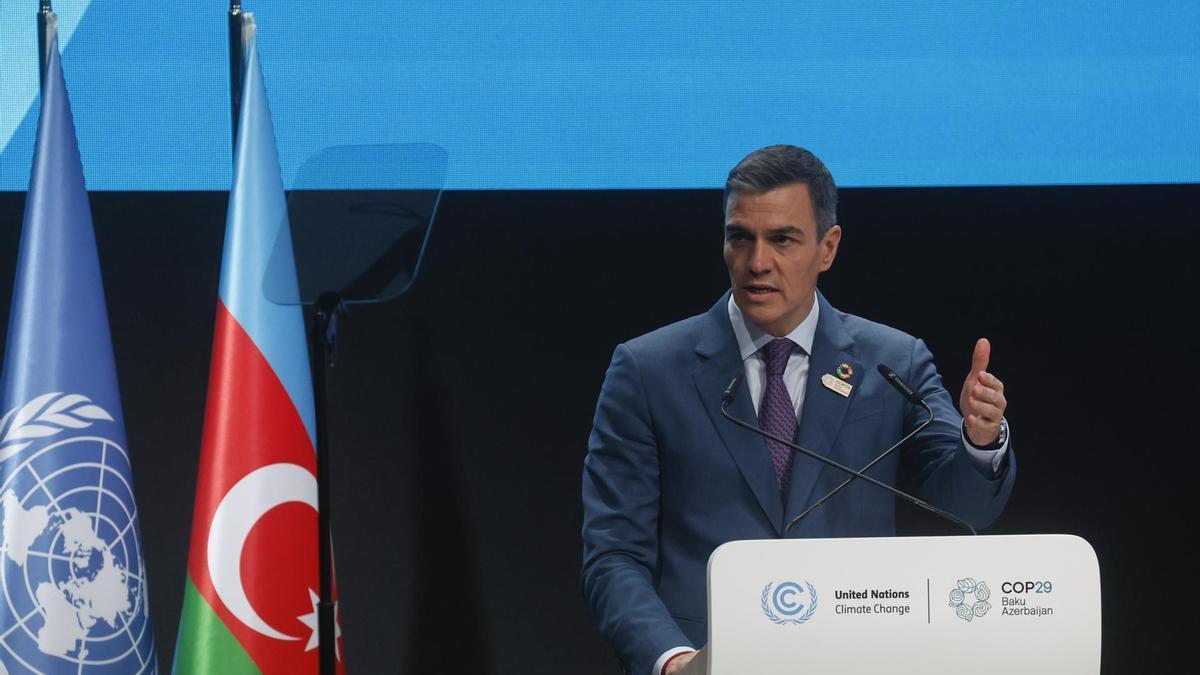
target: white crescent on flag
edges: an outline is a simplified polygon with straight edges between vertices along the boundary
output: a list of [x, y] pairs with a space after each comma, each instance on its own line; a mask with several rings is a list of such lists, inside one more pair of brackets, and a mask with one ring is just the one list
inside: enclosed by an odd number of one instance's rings
[[299, 640], [303, 638], [287, 635], [275, 629], [259, 616], [246, 595], [240, 572], [242, 554], [246, 539], [253, 527], [264, 514], [277, 506], [291, 502], [300, 502], [317, 509], [318, 486], [315, 477], [306, 468], [290, 463], [279, 463], [264, 466], [248, 474], [234, 485], [221, 500], [212, 517], [207, 547], [208, 566], [214, 589], [221, 601], [239, 621], [260, 634], [279, 640]]

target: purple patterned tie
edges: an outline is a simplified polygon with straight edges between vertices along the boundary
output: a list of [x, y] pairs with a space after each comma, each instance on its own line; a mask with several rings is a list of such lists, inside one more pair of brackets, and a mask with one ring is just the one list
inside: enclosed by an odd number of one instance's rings
[[[766, 387], [760, 403], [758, 416], [760, 425], [763, 430], [790, 441], [794, 438], [797, 425], [796, 413], [788, 393], [783, 377], [786, 366], [795, 344], [787, 338], [777, 338], [764, 347], [762, 351], [766, 366], [767, 380]], [[779, 484], [783, 502], [787, 503], [793, 455], [792, 450], [783, 444], [770, 439], [765, 439], [770, 458]]]

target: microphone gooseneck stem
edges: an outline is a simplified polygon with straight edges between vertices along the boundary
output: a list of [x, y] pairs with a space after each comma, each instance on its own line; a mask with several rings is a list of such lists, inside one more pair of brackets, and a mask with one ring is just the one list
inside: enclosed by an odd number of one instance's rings
[[[895, 450], [929, 425], [934, 420], [934, 415], [928, 404], [921, 400], [920, 405], [926, 410], [928, 417], [924, 422], [885, 451], [861, 469], [859, 473], [865, 473]], [[801, 513], [791, 520], [785, 528], [783, 537], [787, 538], [791, 528], [855, 480], [858, 476], [851, 476], [816, 502], [811, 505]], [[970, 525], [963, 523], [965, 525], [970, 529]]]
[[[737, 375], [723, 393], [720, 409], [722, 415], [734, 424], [782, 444], [825, 465], [831, 466], [854, 477], [837, 488], [838, 491], [854, 478], [859, 478], [880, 488], [906, 501], [962, 526], [973, 535], [977, 534], [976, 530], [967, 522], [926, 502], [824, 456], [746, 422], [730, 414], [727, 409], [736, 397], [742, 377]], [[888, 453], [884, 453], [865, 468], [869, 468]], [[785, 538], [795, 521], [793, 520], [784, 531]], [[932, 412], [922, 400], [931, 417], [927, 424], [932, 420]], [[912, 433], [921, 430], [922, 426]], [[897, 443], [893, 449], [901, 444]]]

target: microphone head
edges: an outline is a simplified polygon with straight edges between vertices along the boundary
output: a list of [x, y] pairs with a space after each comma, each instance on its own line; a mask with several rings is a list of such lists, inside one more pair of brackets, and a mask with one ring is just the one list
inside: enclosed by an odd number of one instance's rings
[[920, 405], [923, 401], [921, 397], [908, 385], [891, 369], [886, 365], [881, 363], [876, 367], [879, 373], [910, 402]]
[[730, 383], [724, 391], [722, 395], [722, 406], [729, 406], [736, 396], [743, 376], [740, 374], [734, 376]]

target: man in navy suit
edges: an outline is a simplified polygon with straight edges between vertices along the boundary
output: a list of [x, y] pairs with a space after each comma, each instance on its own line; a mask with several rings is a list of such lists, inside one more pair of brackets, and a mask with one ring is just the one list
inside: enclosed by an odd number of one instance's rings
[[[923, 341], [896, 330], [834, 309], [816, 289], [818, 275], [834, 263], [842, 230], [836, 223], [836, 186], [822, 162], [808, 151], [792, 146], [769, 146], [747, 156], [730, 172], [726, 185], [724, 254], [732, 289], [706, 313], [662, 328], [616, 347], [599, 399], [583, 473], [583, 590], [600, 629], [616, 649], [627, 672], [638, 675], [679, 673], [707, 638], [706, 563], [713, 550], [725, 541], [782, 537], [787, 522], [844, 480], [845, 475], [722, 418], [722, 393], [736, 375], [744, 376], [730, 412], [850, 467], [862, 467], [926, 419], [922, 409], [908, 403], [874, 371], [878, 363], [889, 365], [931, 405], [937, 420], [868, 473], [889, 485], [906, 478], [922, 498], [982, 528], [998, 517], [1011, 490], [1017, 468], [1003, 416], [1006, 405], [1001, 381], [987, 371], [991, 345], [980, 338], [956, 411]], [[889, 536], [895, 532], [893, 495], [858, 480], [791, 530], [792, 537]]]

